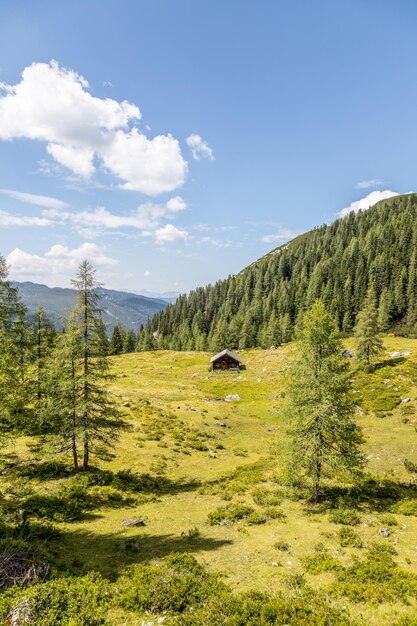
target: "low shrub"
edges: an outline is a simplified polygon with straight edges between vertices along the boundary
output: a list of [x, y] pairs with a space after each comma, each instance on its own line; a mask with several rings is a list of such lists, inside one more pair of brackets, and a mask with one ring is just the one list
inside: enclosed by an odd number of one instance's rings
[[274, 548], [281, 551], [290, 551], [290, 546], [288, 542], [282, 539], [278, 540], [274, 543]]
[[90, 626], [99, 626], [106, 623], [106, 617], [111, 597], [111, 585], [96, 573], [91, 573], [84, 577], [55, 579], [24, 590], [7, 592], [0, 597], [0, 615], [2, 623], [29, 624], [33, 626]]
[[138, 611], [149, 611], [155, 613], [166, 611], [173, 613], [180, 613], [192, 606], [196, 606], [207, 601], [211, 596], [226, 589], [224, 585], [213, 575], [208, 573], [196, 560], [191, 554], [173, 554], [166, 558], [158, 565], [136, 565], [129, 568], [116, 584], [117, 592], [117, 604], [129, 610]]
[[248, 525], [261, 525], [267, 522], [267, 516], [260, 512], [256, 511], [246, 517], [245, 520]]
[[396, 513], [408, 516], [417, 515], [417, 499], [404, 499], [392, 506], [391, 510]]
[[322, 572], [333, 571], [338, 571], [341, 569], [341, 565], [327, 550], [323, 544], [316, 544], [313, 554], [302, 558], [301, 560], [306, 571], [311, 574], [318, 574]]
[[268, 507], [264, 509], [264, 512], [267, 518], [277, 520], [281, 520], [281, 521], [286, 519], [286, 515], [283, 510], [280, 509], [275, 507]]
[[357, 512], [353, 509], [336, 509], [330, 514], [329, 519], [330, 521], [336, 524], [339, 524], [351, 526], [356, 525], [360, 523], [360, 518]]
[[234, 522], [242, 520], [246, 518], [255, 512], [254, 508], [248, 505], [242, 504], [232, 504], [222, 507], [220, 507], [214, 511], [210, 512], [208, 516], [208, 521], [210, 525], [218, 525], [221, 521], [225, 520], [229, 521]]
[[360, 560], [355, 557], [353, 564], [342, 571], [331, 589], [331, 593], [338, 596], [345, 596], [354, 602], [365, 602], [373, 604], [379, 604], [385, 602], [408, 602], [410, 598], [417, 599], [417, 577], [412, 574], [401, 569], [394, 561], [388, 547], [375, 543], [370, 549], [365, 559]]
[[273, 506], [278, 506], [281, 502], [281, 498], [274, 492], [264, 488], [256, 488], [252, 493], [253, 501], [260, 506], [268, 507]]
[[357, 533], [353, 529], [349, 527], [343, 527], [339, 529], [338, 534], [340, 545], [342, 547], [352, 547], [361, 548], [363, 547], [363, 543], [361, 539]]

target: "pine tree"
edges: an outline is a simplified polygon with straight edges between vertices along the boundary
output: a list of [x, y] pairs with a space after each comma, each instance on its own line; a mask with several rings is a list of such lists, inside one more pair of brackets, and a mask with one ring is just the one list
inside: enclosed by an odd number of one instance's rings
[[102, 357], [109, 355], [110, 347], [110, 343], [108, 337], [106, 328], [104, 323], [101, 317], [98, 317], [96, 321], [95, 347], [96, 354]]
[[104, 455], [106, 449], [112, 446], [115, 437], [116, 417], [115, 409], [104, 386], [110, 379], [107, 361], [95, 352], [97, 327], [97, 322], [101, 314], [97, 289], [100, 285], [95, 278], [95, 270], [87, 260], [81, 263], [76, 278], [71, 282], [78, 292], [78, 299], [74, 314], [74, 323], [80, 334], [80, 357], [78, 365], [81, 370], [82, 386], [77, 409], [79, 416], [79, 429], [81, 433], [83, 450], [83, 470], [88, 469], [89, 465], [90, 454], [94, 452], [99, 455]]
[[35, 368], [35, 389], [36, 401], [39, 402], [44, 394], [45, 379], [45, 360], [52, 349], [56, 338], [56, 331], [51, 321], [46, 316], [43, 307], [38, 307], [35, 316], [35, 321], [31, 328], [31, 336], [30, 340]]
[[370, 369], [376, 357], [382, 354], [383, 350], [383, 344], [379, 335], [378, 312], [374, 290], [370, 288], [367, 295], [363, 309], [359, 312], [355, 329], [356, 347], [356, 351], [355, 358], [361, 368]]
[[135, 351], [136, 347], [136, 341], [137, 339], [135, 333], [133, 329], [129, 329], [125, 334], [125, 336], [123, 344], [123, 352], [126, 353], [131, 353]]
[[110, 342], [109, 350], [109, 354], [113, 355], [117, 355], [123, 353], [123, 341], [120, 323], [117, 321], [113, 329], [113, 330]]
[[45, 365], [43, 395], [39, 413], [41, 424], [46, 424], [49, 431], [57, 436], [59, 443], [59, 451], [64, 452], [71, 451], [75, 471], [79, 469], [79, 445], [83, 437], [82, 416], [80, 402], [83, 396], [83, 376], [81, 356], [81, 334], [75, 323], [74, 314], [68, 320], [65, 331], [58, 336], [54, 348], [46, 358]]
[[352, 472], [363, 465], [363, 456], [359, 448], [363, 441], [361, 431], [354, 421], [354, 404], [350, 392], [350, 384], [346, 362], [341, 357], [341, 344], [337, 337], [337, 329], [321, 301], [316, 301], [304, 317], [299, 336], [298, 355], [291, 370], [288, 392], [287, 412], [290, 419], [290, 444], [289, 469], [292, 476], [304, 476], [309, 480], [312, 490], [312, 497], [316, 502], [319, 498], [323, 472], [345, 470]]

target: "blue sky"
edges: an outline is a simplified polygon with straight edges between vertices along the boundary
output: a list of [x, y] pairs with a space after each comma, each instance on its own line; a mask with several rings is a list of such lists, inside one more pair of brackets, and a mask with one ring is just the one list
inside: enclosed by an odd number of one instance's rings
[[105, 286], [130, 290], [185, 291], [231, 274], [297, 234], [335, 218], [341, 212], [366, 207], [383, 197], [416, 189], [417, 143], [417, 3], [405, 0], [257, 0], [200, 0], [98, 0], [63, 2], [2, 0], [0, 10], [0, 253], [7, 257], [13, 278], [66, 286], [81, 258], [91, 258]]

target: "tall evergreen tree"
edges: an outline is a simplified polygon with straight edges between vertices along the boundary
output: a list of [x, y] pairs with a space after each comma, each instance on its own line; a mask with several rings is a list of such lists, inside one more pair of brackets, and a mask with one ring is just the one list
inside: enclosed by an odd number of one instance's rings
[[80, 358], [78, 364], [81, 370], [82, 385], [78, 402], [79, 424], [79, 429], [82, 438], [83, 456], [83, 469], [88, 469], [91, 453], [102, 454], [113, 443], [115, 435], [116, 417], [115, 409], [104, 386], [110, 379], [107, 361], [96, 353], [97, 321], [101, 314], [97, 289], [100, 285], [95, 278], [95, 270], [86, 259], [81, 263], [76, 276], [72, 283], [78, 294], [78, 299], [74, 314], [74, 323], [80, 334]]
[[323, 470], [345, 470], [351, 472], [363, 465], [363, 456], [360, 449], [363, 440], [361, 431], [354, 421], [354, 405], [350, 392], [349, 374], [346, 363], [341, 356], [342, 346], [337, 337], [336, 327], [321, 301], [316, 301], [304, 317], [299, 336], [298, 355], [292, 368], [288, 388], [288, 399], [287, 410], [290, 421], [290, 459], [289, 468], [292, 475], [306, 477], [311, 484], [312, 496], [315, 501], [319, 499]]
[[383, 344], [379, 335], [378, 312], [374, 290], [370, 288], [363, 308], [358, 315], [357, 324], [355, 328], [356, 350], [355, 358], [361, 368], [370, 369], [374, 361], [383, 351]]
[[113, 355], [117, 355], [123, 353], [123, 340], [122, 333], [119, 321], [117, 321], [113, 329], [113, 330], [110, 342], [109, 350], [109, 354]]

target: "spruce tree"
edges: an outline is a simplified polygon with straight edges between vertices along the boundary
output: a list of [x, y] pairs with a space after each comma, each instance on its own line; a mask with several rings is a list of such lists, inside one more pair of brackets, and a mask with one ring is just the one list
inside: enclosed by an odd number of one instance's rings
[[118, 320], [113, 329], [113, 330], [110, 342], [109, 350], [109, 354], [113, 355], [117, 355], [123, 353], [123, 339], [120, 324]]
[[383, 344], [379, 335], [378, 312], [374, 290], [370, 288], [367, 295], [363, 309], [359, 312], [355, 329], [356, 349], [355, 358], [360, 367], [367, 369], [371, 368], [375, 360], [383, 351]]
[[108, 447], [112, 446], [115, 437], [116, 417], [115, 409], [104, 386], [110, 379], [107, 362], [105, 358], [98, 355], [95, 349], [96, 344], [97, 322], [101, 315], [101, 311], [97, 289], [100, 285], [95, 278], [95, 268], [86, 260], [81, 263], [76, 276], [72, 283], [78, 294], [78, 300], [74, 312], [74, 323], [80, 334], [80, 358], [78, 364], [81, 370], [82, 386], [78, 402], [79, 424], [82, 439], [83, 455], [83, 469], [88, 470], [91, 452], [102, 456]]
[[351, 472], [363, 465], [363, 457], [360, 447], [363, 441], [361, 431], [354, 421], [354, 404], [350, 392], [348, 365], [341, 357], [342, 347], [337, 335], [336, 326], [321, 301], [316, 301], [305, 315], [299, 331], [298, 353], [290, 373], [288, 388], [288, 399], [286, 408], [290, 422], [289, 434], [290, 438], [289, 470], [292, 476], [303, 476], [309, 481], [314, 501], [319, 499], [323, 472], [344, 470]]

